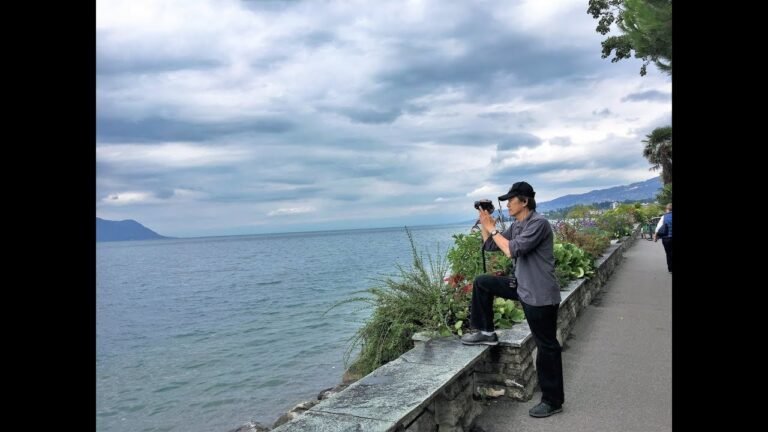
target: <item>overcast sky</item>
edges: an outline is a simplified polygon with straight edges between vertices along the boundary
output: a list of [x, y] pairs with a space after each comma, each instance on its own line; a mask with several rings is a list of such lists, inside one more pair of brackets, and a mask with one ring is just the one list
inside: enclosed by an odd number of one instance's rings
[[600, 57], [603, 36], [595, 32], [596, 20], [586, 13], [587, 0], [479, 1], [346, 1], [97, 0], [97, 180], [96, 216], [112, 220], [133, 219], [164, 235], [184, 237], [450, 223], [476, 218], [473, 200], [503, 195], [513, 182], [524, 180], [534, 185], [539, 203], [565, 195], [648, 180], [658, 174], [642, 156], [643, 138], [656, 127], [671, 124], [671, 78], [650, 65], [646, 77], [639, 76], [640, 59], [612, 63]]

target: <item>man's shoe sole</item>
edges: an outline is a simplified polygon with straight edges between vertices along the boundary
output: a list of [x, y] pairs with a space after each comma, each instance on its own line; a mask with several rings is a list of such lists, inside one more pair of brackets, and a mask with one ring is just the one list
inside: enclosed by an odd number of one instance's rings
[[540, 418], [547, 417], [560, 412], [562, 411], [562, 407], [555, 409], [546, 414], [534, 414], [529, 412], [529, 415], [536, 418]]
[[488, 341], [472, 342], [460, 341], [465, 345], [487, 345], [494, 346], [499, 344], [498, 340], [494, 341]]

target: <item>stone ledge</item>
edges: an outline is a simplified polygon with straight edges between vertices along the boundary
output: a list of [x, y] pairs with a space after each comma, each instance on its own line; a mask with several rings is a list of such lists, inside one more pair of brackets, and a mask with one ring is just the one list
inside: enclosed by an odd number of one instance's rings
[[[455, 338], [441, 338], [427, 341], [374, 371], [339, 393], [315, 405], [302, 416], [273, 430], [288, 431], [307, 430], [320, 431], [333, 430], [337, 423], [350, 430], [359, 427], [366, 431], [388, 431], [398, 429], [408, 430], [411, 423], [422, 424], [428, 418], [447, 419], [458, 424], [464, 422], [463, 413], [466, 399], [471, 400], [472, 390], [470, 379], [474, 364], [481, 359], [488, 346], [464, 346]], [[439, 403], [436, 415], [416, 422], [435, 400]], [[313, 414], [312, 418], [299, 421], [308, 414]], [[466, 382], [461, 382], [463, 377], [467, 377]], [[463, 409], [457, 411], [457, 405]]]
[[[504, 395], [516, 400], [530, 400], [537, 383], [534, 362], [536, 351], [527, 321], [523, 321], [510, 329], [497, 330], [499, 346], [464, 346], [455, 336], [433, 339], [423, 333], [414, 336], [415, 347], [395, 360], [384, 365], [342, 391], [312, 407], [301, 416], [278, 427], [273, 431], [369, 431], [376, 432], [403, 431], [414, 432], [442, 430], [467, 430], [482, 410], [472, 399]], [[567, 337], [581, 309], [588, 305], [620, 262], [624, 250], [633, 244], [636, 238], [634, 234], [611, 246], [595, 262], [597, 268], [592, 278], [573, 281], [562, 290], [561, 313], [558, 317], [558, 338], [562, 343]]]
[[272, 430], [273, 432], [294, 431], [338, 432], [380, 431], [391, 431], [395, 430], [395, 424], [392, 422], [386, 422], [378, 420], [351, 416], [320, 412], [310, 410], [292, 421]]

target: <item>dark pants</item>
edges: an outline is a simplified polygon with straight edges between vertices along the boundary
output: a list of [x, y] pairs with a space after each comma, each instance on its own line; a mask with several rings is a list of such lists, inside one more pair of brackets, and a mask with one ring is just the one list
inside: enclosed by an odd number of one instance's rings
[[509, 288], [509, 277], [481, 275], [475, 278], [473, 286], [470, 323], [473, 328], [485, 331], [494, 331], [493, 316], [493, 300], [495, 296], [520, 301], [538, 350], [536, 361], [536, 367], [539, 384], [542, 392], [542, 401], [557, 407], [561, 406], [564, 401], [564, 390], [562, 366], [561, 347], [556, 337], [558, 305], [536, 306], [529, 305], [521, 301], [515, 289]]
[[667, 237], [669, 238], [661, 238], [662, 242], [666, 255], [666, 260], [669, 273], [670, 272], [672, 272], [672, 237]]

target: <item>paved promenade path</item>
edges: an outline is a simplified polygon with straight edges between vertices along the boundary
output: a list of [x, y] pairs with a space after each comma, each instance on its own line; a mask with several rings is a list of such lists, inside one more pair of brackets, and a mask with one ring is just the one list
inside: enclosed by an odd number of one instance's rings
[[672, 431], [672, 425], [672, 274], [667, 272], [664, 251], [661, 243], [638, 239], [624, 254], [623, 263], [619, 266], [590, 306], [581, 311], [571, 334], [564, 345], [563, 357], [566, 400], [562, 412], [547, 418], [531, 418], [527, 411], [538, 402], [542, 394], [537, 390], [529, 402], [517, 402], [507, 399], [491, 401], [476, 421], [477, 431], [494, 432], [577, 432], [582, 431], [629, 432]]

